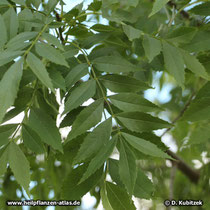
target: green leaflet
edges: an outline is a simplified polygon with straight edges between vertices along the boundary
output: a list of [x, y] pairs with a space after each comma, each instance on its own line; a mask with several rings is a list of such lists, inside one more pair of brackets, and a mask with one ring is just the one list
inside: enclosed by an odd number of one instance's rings
[[43, 33], [42, 35], [42, 39], [43, 38], [49, 43], [54, 45], [60, 49], [60, 50], [64, 51], [64, 47], [56, 37], [48, 33]]
[[9, 139], [8, 139], [12, 134], [15, 130], [17, 128], [18, 124], [6, 124], [8, 125], [4, 125], [0, 126], [0, 147], [3, 145], [8, 143], [9, 141]]
[[194, 27], [186, 27], [182, 26], [180, 27], [179, 27], [175, 29], [168, 33], [166, 38], [169, 42], [174, 43], [189, 43], [195, 35], [197, 31], [198, 30]]
[[110, 138], [112, 127], [112, 118], [108, 118], [110, 119], [106, 120], [99, 125], [89, 134], [87, 136], [81, 146], [74, 160], [74, 163], [79, 163], [83, 161], [97, 153], [100, 149], [106, 145]]
[[5, 175], [6, 169], [7, 171], [8, 156], [9, 155], [8, 144], [7, 146], [1, 149], [0, 152], [0, 175], [1, 177], [4, 173]]
[[129, 62], [123, 58], [122, 57], [114, 56], [101, 56], [103, 57], [99, 57], [93, 60], [92, 62], [94, 65], [99, 71], [106, 72], [118, 73], [123, 72], [135, 72], [141, 70], [139, 67]]
[[1, 14], [0, 17], [0, 27], [1, 25], [0, 35], [1, 39], [0, 40], [0, 50], [2, 48], [7, 41], [7, 31], [5, 23], [3, 18]]
[[[189, 137], [188, 145], [192, 145], [203, 144], [207, 143], [207, 142], [210, 138], [210, 133], [209, 124], [201, 124], [194, 128], [194, 129], [191, 133]], [[201, 123], [199, 122], [198, 122], [199, 124]]]
[[72, 69], [70, 71], [66, 77], [65, 79], [66, 83], [66, 87], [70, 88], [70, 87], [76, 83], [79, 79], [87, 74], [88, 74], [88, 65], [85, 63], [81, 64], [79, 64]]
[[[154, 191], [154, 187], [152, 183], [148, 177], [142, 172], [140, 168], [138, 168], [137, 171], [137, 176], [135, 184], [134, 189], [133, 195], [138, 198], [149, 199], [151, 199], [153, 191]], [[119, 161], [114, 159], [109, 159], [109, 172], [111, 177], [113, 181], [117, 183], [117, 185], [123, 188], [124, 186], [120, 179], [119, 168]]]
[[24, 42], [32, 39], [37, 36], [38, 32], [23, 32], [19, 34], [14, 37], [7, 43], [6, 47], [9, 49], [13, 50], [16, 46], [17, 45], [22, 45], [26, 44]]
[[71, 126], [75, 120], [77, 116], [85, 107], [86, 106], [79, 106], [79, 107], [73, 110], [66, 115], [62, 121], [60, 125], [60, 128], [67, 127], [67, 126]]
[[160, 55], [161, 49], [162, 51], [161, 42], [159, 40], [145, 34], [144, 36], [143, 43], [142, 42], [145, 52], [145, 54], [149, 61], [150, 63], [159, 53]]
[[132, 200], [131, 200], [129, 196], [126, 192], [126, 191], [121, 188], [118, 186], [109, 182], [106, 182], [106, 186], [107, 194], [108, 199], [113, 209], [114, 210], [134, 210], [136, 209], [134, 205]]
[[170, 158], [166, 153], [161, 150], [154, 144], [150, 142], [132, 135], [122, 132], [122, 135], [128, 143], [136, 149], [145, 154], [148, 155], [156, 157], [166, 158]]
[[151, 199], [152, 195], [153, 191], [154, 193], [154, 188], [153, 184], [149, 178], [144, 174], [140, 168], [138, 168], [137, 177], [134, 189], [134, 196], [142, 199]]
[[106, 189], [104, 188], [106, 188], [105, 184], [101, 187], [100, 192], [100, 194], [102, 202], [102, 204], [105, 210], [106, 209], [113, 210], [113, 209], [110, 204], [107, 196]]
[[142, 33], [142, 31], [135, 28], [129, 25], [123, 25], [123, 30], [125, 34], [126, 34], [130, 41], [133, 41], [135, 39], [140, 38], [140, 37]]
[[179, 49], [171, 45], [164, 41], [162, 43], [164, 59], [165, 64], [166, 68], [169, 72], [175, 79], [180, 86], [183, 87], [184, 83], [184, 73], [185, 75], [184, 68], [184, 61], [182, 57], [182, 55]]
[[152, 11], [149, 16], [150, 17], [160, 11], [165, 5], [169, 0], [155, 0], [154, 4], [153, 5]]
[[24, 143], [25, 147], [26, 146], [32, 151], [38, 154], [44, 153], [45, 151], [44, 147], [38, 134], [28, 126], [24, 124], [23, 123], [22, 130], [22, 136]]
[[208, 50], [210, 49], [210, 33], [209, 31], [205, 31], [199, 30], [193, 38], [190, 43], [184, 44], [182, 46], [183, 49], [188, 51], [191, 52], [198, 52]]
[[36, 9], [38, 9], [40, 4], [41, 4], [41, 0], [30, 0], [30, 2], [34, 5]]
[[18, 18], [16, 12], [15, 13], [14, 8], [10, 7], [7, 11], [8, 12], [4, 13], [3, 17], [5, 22], [5, 24], [7, 28], [7, 32], [8, 38], [9, 40], [16, 36], [18, 32], [19, 24]]
[[92, 26], [91, 29], [98, 32], [112, 32], [116, 29], [114, 27], [106, 25], [98, 24], [96, 24]]
[[55, 88], [59, 88], [63, 90], [64, 91], [66, 91], [65, 80], [60, 72], [55, 69], [50, 69], [49, 73], [50, 77], [52, 80], [53, 85]]
[[96, 101], [87, 107], [82, 110], [77, 117], [72, 126], [72, 129], [68, 136], [67, 140], [70, 140], [85, 132], [89, 129], [96, 125], [99, 121], [100, 122], [102, 116], [103, 106], [104, 101], [101, 99]]
[[[20, 81], [22, 76], [22, 59], [12, 65], [7, 71], [0, 82], [0, 123], [2, 123], [2, 121], [5, 115], [8, 108], [13, 105], [14, 102], [17, 95], [18, 90]], [[9, 93], [8, 95], [8, 91], [9, 89]]]
[[131, 111], [148, 112], [153, 112], [157, 110], [162, 110], [158, 106], [145, 99], [145, 98], [137, 94], [133, 93], [121, 93], [119, 94], [113, 95], [109, 97], [113, 105], [117, 107], [123, 111]]
[[79, 52], [78, 48], [75, 47], [71, 45], [68, 45], [64, 47], [65, 51], [63, 54], [66, 59], [70, 58], [74, 56]]
[[91, 80], [84, 82], [74, 89], [71, 93], [65, 104], [65, 109], [64, 114], [71, 111], [81, 105], [90, 98], [93, 97], [96, 91], [96, 81], [92, 79]]
[[199, 76], [204, 78], [205, 79], [210, 79], [210, 78], [206, 71], [204, 67], [195, 56], [191, 55], [187, 52], [183, 50], [181, 50], [182, 55], [185, 63], [186, 67], [192, 71], [194, 73]]
[[133, 194], [134, 186], [136, 181], [137, 175], [136, 164], [136, 160], [134, 154], [127, 144], [127, 143], [122, 140], [124, 139], [121, 139], [120, 142], [119, 151], [120, 155], [119, 164], [119, 173], [120, 177], [126, 188], [129, 194], [131, 195]]
[[85, 172], [88, 166], [87, 164], [83, 164], [82, 166], [79, 166], [71, 171], [67, 177], [64, 181], [62, 187], [62, 198], [67, 200], [70, 198], [74, 200], [78, 200], [89, 191], [91, 190], [91, 188], [95, 186], [100, 179], [102, 175], [103, 171], [103, 167], [100, 168], [87, 179], [84, 182], [80, 183], [79, 182], [79, 181]]
[[24, 0], [12, 0], [14, 3], [19, 4], [23, 6], [27, 6], [26, 5]]
[[9, 5], [8, 1], [6, 0], [1, 0], [0, 3], [0, 5]]
[[194, 122], [197, 121], [206, 120], [210, 119], [210, 97], [202, 97], [204, 98], [196, 99], [191, 103], [189, 107], [184, 114], [182, 119], [181, 120], [185, 121], [187, 121], [185, 120]]
[[149, 87], [147, 84], [141, 81], [131, 77], [120, 75], [113, 75], [109, 74], [111, 75], [105, 75], [100, 77], [99, 79], [103, 84], [104, 86], [113, 92], [139, 92], [139, 91], [148, 89]]
[[119, 172], [119, 160], [114, 159], [110, 158], [109, 157], [108, 164], [108, 170], [111, 177], [114, 182], [120, 187], [125, 188], [125, 187], [120, 177]]
[[34, 55], [35, 54], [29, 53], [26, 60], [29, 66], [33, 72], [37, 77], [45, 86], [49, 88], [53, 91], [54, 91], [53, 85], [48, 73], [44, 65], [39, 58]]
[[6, 51], [2, 51], [0, 54], [0, 66], [1, 66], [8, 63], [16, 58], [22, 54], [23, 54], [23, 51], [16, 51], [4, 50]]
[[8, 147], [9, 152], [8, 156], [9, 160], [9, 164], [11, 169], [14, 174], [14, 176], [18, 183], [26, 190], [27, 194], [29, 194], [28, 187], [29, 189], [30, 177], [30, 168], [29, 163], [21, 149], [20, 150], [19, 146], [12, 142], [11, 142]]
[[48, 44], [41, 43], [37, 43], [35, 46], [36, 51], [40, 56], [49, 60], [54, 63], [61, 65], [63, 65], [67, 67], [69, 67], [69, 66], [66, 60], [65, 59], [65, 58], [60, 52], [58, 49], [56, 49]]
[[156, 130], [158, 129], [171, 127], [171, 125], [167, 122], [160, 119], [156, 117], [154, 117], [148, 114], [140, 112], [124, 112], [116, 115], [117, 119], [126, 127], [130, 130], [132, 131], [139, 132], [145, 131], [147, 132], [152, 130]]
[[210, 15], [210, 2], [204, 2], [204, 3], [197, 5], [191, 9], [188, 11], [197, 15], [208, 16]]
[[154, 144], [158, 146], [157, 147], [164, 151], [165, 151], [169, 148], [161, 141], [161, 137], [160, 137], [156, 135], [152, 132], [140, 132], [142, 133], [137, 132], [133, 132], [126, 129], [121, 129], [121, 131], [127, 133], [131, 135], [133, 135], [139, 138], [143, 139], [147, 141], [149, 141]]
[[29, 120], [27, 124], [31, 129], [32, 129], [38, 134], [42, 141], [51, 146], [55, 149], [61, 151], [59, 152], [63, 152], [61, 141], [61, 137], [58, 128], [57, 128], [54, 120], [42, 110], [36, 108], [32, 108], [30, 112]]
[[99, 169], [109, 157], [113, 151], [116, 144], [117, 138], [113, 138], [113, 139], [108, 141], [107, 144], [102, 147], [95, 156], [90, 162], [87, 169], [83, 175], [80, 181], [80, 183], [87, 179], [90, 176], [94, 173], [95, 173], [95, 171]]

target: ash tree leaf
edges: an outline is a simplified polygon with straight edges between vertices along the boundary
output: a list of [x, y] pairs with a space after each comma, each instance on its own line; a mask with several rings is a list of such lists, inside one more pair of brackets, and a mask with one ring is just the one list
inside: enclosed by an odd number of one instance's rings
[[18, 17], [14, 9], [14, 7], [13, 9], [12, 7], [8, 9], [6, 13], [5, 12], [3, 16], [5, 23], [5, 24], [7, 28], [8, 39], [11, 39], [16, 36], [18, 32], [19, 24]]
[[125, 187], [120, 177], [119, 172], [119, 160], [114, 159], [110, 158], [109, 157], [108, 164], [108, 170], [110, 175], [112, 179], [118, 186], [123, 188]]
[[55, 88], [59, 88], [63, 90], [64, 91], [66, 91], [65, 80], [60, 72], [54, 69], [51, 69], [49, 72], [50, 77]]
[[74, 89], [70, 94], [70, 95], [65, 104], [65, 109], [64, 114], [71, 111], [79, 106], [90, 98], [93, 97], [96, 91], [96, 81], [92, 79], [91, 80], [84, 82]]
[[109, 74], [111, 75], [106, 75], [99, 77], [99, 79], [106, 88], [107, 88], [113, 92], [138, 92], [142, 90], [145, 90], [149, 88], [149, 85], [141, 81], [131, 77], [120, 75], [114, 75]]
[[30, 110], [29, 122], [26, 124], [38, 134], [42, 141], [51, 146], [56, 150], [63, 152], [62, 146], [61, 142], [62, 142], [60, 134], [58, 129], [56, 126], [56, 122], [48, 115], [43, 110], [35, 108], [34, 108]]
[[34, 5], [36, 9], [38, 9], [41, 3], [41, 0], [30, 0], [30, 1], [33, 5], [33, 7]]
[[198, 125], [200, 126], [194, 128], [194, 129], [191, 133], [189, 137], [188, 145], [193, 145], [206, 143], [210, 138], [210, 135], [209, 124], [204, 124]]
[[103, 57], [99, 57], [93, 60], [92, 62], [96, 68], [100, 71], [105, 72], [119, 73], [122, 72], [126, 73], [127, 72], [135, 72], [141, 70], [141, 68], [131, 63], [125, 59], [121, 57], [117, 56], [101, 56]]
[[86, 106], [79, 106], [79, 107], [73, 110], [66, 115], [62, 121], [60, 125], [60, 128], [67, 127], [67, 126], [71, 126], [75, 120], [77, 116], [85, 107]]
[[17, 51], [5, 50], [1, 52], [0, 55], [0, 66], [1, 66], [8, 63], [12, 61], [16, 58], [22, 54], [23, 54], [23, 51]]
[[101, 99], [99, 99], [91, 104], [87, 107], [82, 110], [76, 118], [72, 126], [72, 129], [69, 134], [67, 140], [70, 140], [82, 134], [94, 126], [99, 122], [100, 122], [102, 116], [103, 106], [104, 101]]
[[164, 59], [165, 64], [166, 68], [169, 72], [175, 79], [180, 86], [183, 87], [184, 83], [184, 73], [185, 75], [184, 68], [184, 61], [181, 53], [179, 49], [171, 45], [164, 41], [162, 43]]
[[66, 60], [65, 59], [65, 58], [60, 52], [58, 49], [56, 49], [48, 44], [42, 43], [36, 43], [35, 48], [37, 53], [42, 57], [47, 59], [52, 62], [60, 65], [65, 65], [63, 66], [69, 67], [69, 66]]
[[17, 35], [11, 39], [10, 40], [7, 44], [6, 46], [9, 50], [9, 48], [13, 49], [15, 46], [16, 45], [21, 44], [23, 45], [25, 41], [31, 40], [32, 39], [36, 37], [38, 33], [39, 32], [36, 32], [32, 31], [34, 32], [26, 31], [28, 32], [23, 32]]
[[4, 175], [7, 169], [7, 164], [9, 160], [9, 153], [8, 144], [7, 146], [1, 149], [0, 152], [0, 176]]
[[27, 63], [33, 72], [37, 77], [45, 86], [49, 88], [53, 91], [54, 91], [53, 85], [48, 73], [44, 65], [40, 59], [33, 54], [29, 52], [29, 53], [26, 60], [27, 62]]
[[99, 24], [96, 24], [92, 26], [91, 29], [98, 32], [111, 32], [115, 30], [115, 28], [111, 26]]
[[45, 39], [48, 43], [52, 44], [59, 48], [60, 50], [64, 51], [64, 47], [56, 37], [50, 34], [46, 33], [42, 33], [42, 36], [41, 37]]
[[1, 25], [0, 35], [1, 39], [0, 40], [0, 50], [2, 48], [7, 41], [7, 29], [3, 18], [1, 14], [0, 16], [0, 27]]
[[83, 182], [85, 180], [92, 175], [95, 171], [99, 169], [109, 157], [113, 151], [116, 144], [116, 142], [117, 138], [114, 137], [113, 139], [108, 141], [107, 144], [102, 147], [95, 156], [90, 162], [87, 169], [83, 175], [79, 183]]
[[161, 42], [157, 39], [145, 34], [143, 40], [143, 44], [142, 42], [145, 52], [145, 54], [149, 61], [150, 62], [158, 55], [159, 55], [162, 49], [161, 44]]
[[113, 209], [114, 210], [120, 210], [118, 209], [125, 210], [134, 210], [136, 209], [134, 205], [132, 200], [130, 198], [126, 191], [118, 186], [112, 183], [108, 182], [106, 182], [106, 186], [107, 194], [108, 199]]
[[193, 121], [191, 122], [206, 120], [210, 119], [210, 97], [201, 97], [203, 98], [196, 99], [191, 103], [189, 107], [185, 112], [181, 120], [184, 121]]
[[176, 28], [170, 32], [168, 33], [166, 38], [169, 42], [174, 43], [189, 43], [195, 35], [197, 31], [198, 30], [194, 27], [186, 27], [182, 26], [177, 28]]
[[126, 188], [129, 194], [132, 195], [133, 193], [134, 187], [136, 180], [137, 176], [136, 163], [135, 155], [134, 154], [127, 144], [127, 143], [122, 140], [124, 139], [121, 139], [120, 142], [119, 151], [120, 155], [119, 164], [119, 173], [120, 177]]
[[[152, 195], [152, 194], [154, 191], [154, 187], [152, 183], [148, 177], [144, 174], [140, 168], [138, 168], [137, 171], [137, 176], [135, 184], [134, 189], [133, 195], [138, 198], [149, 199], [151, 199]], [[124, 188], [124, 185], [120, 179], [119, 168], [119, 161], [114, 159], [109, 159], [109, 165], [108, 163], [109, 168], [109, 172], [112, 179], [117, 185], [123, 188]]]
[[9, 142], [9, 138], [16, 129], [18, 125], [19, 124], [6, 124], [8, 125], [4, 125], [0, 126], [0, 147], [3, 145], [8, 143]]
[[183, 44], [181, 47], [185, 50], [189, 51], [190, 52], [199, 52], [207, 50], [210, 50], [210, 32], [208, 31], [199, 30], [190, 42], [190, 43]]
[[146, 132], [159, 129], [171, 127], [171, 126], [172, 125], [167, 122], [156, 117], [154, 117], [148, 114], [140, 112], [121, 112], [123, 113], [116, 114], [116, 118], [127, 128], [132, 131], [137, 132], [141, 132], [145, 131]]
[[155, 0], [154, 4], [153, 5], [152, 11], [149, 15], [149, 17], [150, 17], [160, 11], [165, 5], [169, 0]]
[[[18, 61], [11, 66], [4, 75], [1, 81], [0, 82], [0, 123], [1, 123], [5, 115], [8, 108], [13, 105], [18, 92], [19, 85], [22, 75], [22, 70], [23, 72], [22, 65], [22, 59]], [[9, 95], [8, 93], [9, 90]]]
[[110, 138], [112, 127], [112, 118], [109, 118], [96, 127], [90, 134], [88, 134], [81, 146], [74, 160], [74, 163], [79, 163], [94, 155], [95, 154], [103, 147], [107, 144]]
[[65, 52], [63, 54], [65, 58], [66, 59], [71, 58], [76, 55], [77, 55], [79, 51], [77, 47], [76, 49], [76, 47], [71, 45], [68, 45], [64, 47]]
[[160, 112], [161, 108], [151, 102], [147, 100], [143, 97], [137, 94], [133, 93], [122, 93], [114, 95], [113, 95], [109, 97], [113, 105], [117, 107], [123, 111], [128, 111], [133, 110], [131, 111], [148, 112], [152, 112], [158, 110], [159, 110]]
[[21, 149], [20, 150], [19, 146], [12, 142], [9, 145], [9, 154], [8, 156], [9, 160], [9, 164], [11, 169], [14, 174], [14, 176], [18, 183], [26, 190], [27, 194], [29, 194], [28, 188], [29, 190], [30, 176], [30, 167], [29, 163]]
[[32, 151], [38, 154], [44, 153], [45, 151], [44, 147], [40, 138], [38, 134], [32, 129], [27, 125], [25, 124], [23, 124], [22, 129], [22, 136], [24, 143], [25, 147], [26, 146]]
[[197, 75], [204, 78], [205, 79], [210, 79], [210, 78], [206, 71], [204, 67], [195, 56], [191, 55], [190, 54], [190, 53], [183, 50], [181, 52], [186, 66], [187, 68]]
[[129, 39], [131, 41], [133, 41], [135, 39], [140, 38], [140, 37], [142, 33], [142, 31], [135, 28], [129, 25], [123, 25], [123, 30], [126, 35]]
[[85, 63], [81, 64], [79, 64], [70, 70], [70, 71], [67, 75], [65, 79], [66, 85], [69, 88], [76, 83], [79, 79], [87, 74], [88, 74], [88, 65]]
[[27, 6], [26, 5], [24, 0], [11, 0], [15, 3], [23, 6]]
[[62, 198], [67, 200], [70, 198], [74, 200], [78, 200], [95, 186], [99, 181], [102, 176], [103, 171], [103, 167], [102, 167], [95, 172], [87, 179], [84, 182], [80, 183], [79, 182], [79, 181], [87, 169], [88, 165], [87, 164], [83, 164], [83, 165], [77, 167], [72, 170], [71, 171], [64, 181], [62, 185]]
[[106, 188], [105, 184], [101, 187], [100, 192], [100, 194], [102, 202], [102, 204], [105, 210], [106, 209], [113, 210], [113, 208], [112, 208], [107, 196]]
[[129, 144], [139, 151], [147, 155], [153, 156], [155, 157], [166, 158], [170, 158], [167, 154], [160, 149], [154, 144], [150, 142], [145, 140], [129, 134], [122, 132], [122, 135]]
[[209, 16], [210, 14], [210, 2], [204, 2], [204, 3], [197, 5], [188, 11], [191, 13], [198, 15], [205, 16]]
[[154, 188], [153, 184], [150, 179], [146, 176], [140, 168], [138, 168], [137, 177], [134, 189], [134, 196], [138, 198], [145, 199], [151, 199], [152, 195], [153, 191], [154, 193]]

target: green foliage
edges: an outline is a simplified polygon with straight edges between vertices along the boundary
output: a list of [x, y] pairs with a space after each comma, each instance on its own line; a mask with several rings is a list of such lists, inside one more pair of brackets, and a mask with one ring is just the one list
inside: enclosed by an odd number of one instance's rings
[[[156, 209], [157, 205], [162, 205], [165, 199], [203, 199], [204, 203], [203, 209], [209, 209], [209, 171], [210, 79], [210, 24], [209, 20], [210, 2], [203, 0], [194, 1], [184, 0], [157, 0], [153, 1], [143, 0], [95, 0], [88, 3], [84, 1], [67, 11], [65, 3], [71, 6], [71, 1], [53, 0], [0, 0], [0, 180], [0, 208], [8, 210], [5, 200], [27, 200], [24, 190], [30, 198], [41, 200], [80, 200], [88, 192], [97, 199], [94, 209], [101, 201], [105, 209], [116, 210], [123, 209], [128, 210], [137, 208], [134, 204], [134, 198], [150, 200], [151, 209]], [[176, 156], [161, 140], [165, 133], [176, 146], [179, 161], [175, 162]], [[194, 167], [193, 159], [201, 164], [199, 171], [189, 170]], [[160, 91], [169, 93], [168, 101], [162, 101]], [[156, 89], [157, 94], [149, 94]], [[173, 162], [172, 167], [167, 161]], [[183, 164], [187, 166], [183, 170]]]

